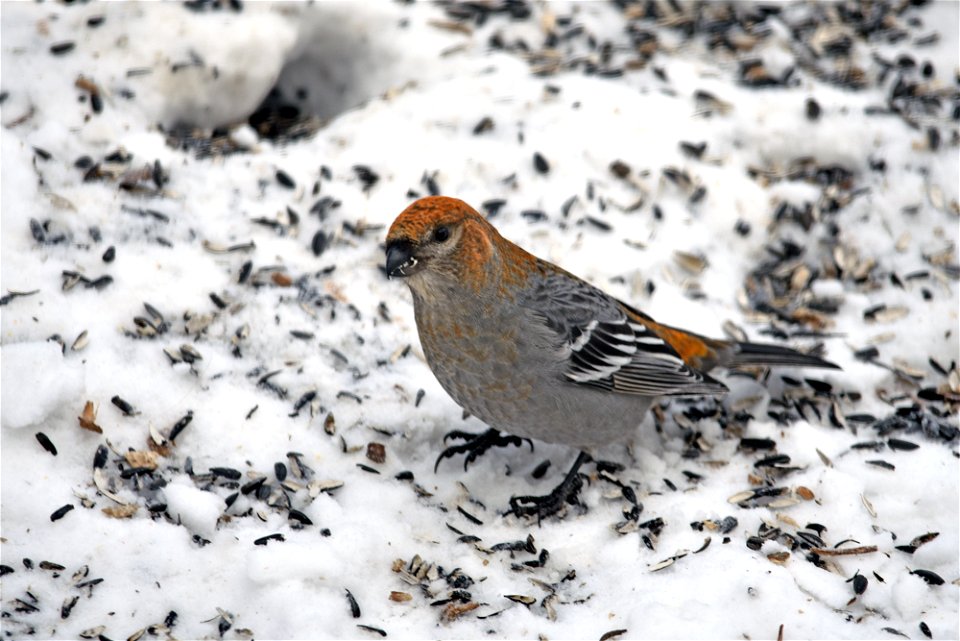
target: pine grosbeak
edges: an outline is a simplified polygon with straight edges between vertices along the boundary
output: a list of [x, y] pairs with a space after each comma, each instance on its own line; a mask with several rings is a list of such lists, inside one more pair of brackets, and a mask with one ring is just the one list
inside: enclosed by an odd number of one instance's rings
[[516, 513], [545, 515], [557, 510], [579, 487], [578, 469], [593, 448], [629, 439], [653, 401], [664, 395], [722, 395], [728, 388], [705, 373], [716, 366], [765, 365], [837, 367], [827, 361], [780, 346], [715, 340], [664, 325], [555, 265], [534, 256], [502, 237], [485, 218], [460, 199], [438, 196], [419, 199], [398, 216], [387, 233], [386, 270], [389, 277], [402, 277], [412, 292], [417, 326], [426, 360], [440, 383], [458, 404], [493, 428], [470, 444], [443, 452], [469, 453], [467, 463], [489, 446], [505, 444], [497, 429], [519, 437], [569, 445], [582, 451], [566, 480], [550, 497], [521, 497], [510, 500]]

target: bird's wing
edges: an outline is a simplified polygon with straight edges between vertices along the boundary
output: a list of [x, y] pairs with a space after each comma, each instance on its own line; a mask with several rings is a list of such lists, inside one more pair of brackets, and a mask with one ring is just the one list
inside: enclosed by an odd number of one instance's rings
[[546, 327], [557, 335], [561, 357], [565, 362], [564, 377], [572, 383], [595, 386], [613, 392], [648, 396], [718, 394], [728, 391], [724, 385], [687, 365], [675, 349], [665, 340], [643, 323], [644, 317], [619, 301], [585, 282], [566, 273], [557, 273], [545, 277], [522, 302]]

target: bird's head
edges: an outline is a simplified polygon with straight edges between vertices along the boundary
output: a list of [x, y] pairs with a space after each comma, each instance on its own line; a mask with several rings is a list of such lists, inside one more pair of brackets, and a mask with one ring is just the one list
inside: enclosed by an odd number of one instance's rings
[[494, 228], [477, 212], [463, 201], [451, 197], [432, 196], [419, 199], [407, 207], [396, 219], [391, 226], [386, 239], [386, 272], [389, 277], [406, 278], [412, 288], [434, 276], [445, 277], [456, 280], [474, 280], [486, 271], [495, 250], [494, 244], [499, 236]]

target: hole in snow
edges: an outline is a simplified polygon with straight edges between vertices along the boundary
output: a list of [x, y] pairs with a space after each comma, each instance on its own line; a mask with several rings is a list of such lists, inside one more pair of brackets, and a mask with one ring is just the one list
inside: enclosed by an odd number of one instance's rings
[[[258, 100], [254, 92], [266, 96], [245, 119], [261, 138], [287, 140], [311, 135], [332, 118], [413, 81], [420, 83], [434, 81], [451, 73], [453, 64], [441, 55], [442, 50], [463, 41], [447, 33], [412, 34], [407, 24], [418, 16], [406, 7], [376, 3], [364, 4], [332, 2], [291, 8], [285, 12], [285, 18], [296, 24], [296, 40], [280, 61], [280, 70], [266, 76], [273, 87], [247, 85], [248, 99]], [[188, 119], [188, 125], [175, 128], [172, 143], [185, 147], [215, 147], [212, 140], [198, 141]], [[236, 113], [221, 120], [213, 119], [213, 139], [224, 135], [227, 128], [237, 124]]]

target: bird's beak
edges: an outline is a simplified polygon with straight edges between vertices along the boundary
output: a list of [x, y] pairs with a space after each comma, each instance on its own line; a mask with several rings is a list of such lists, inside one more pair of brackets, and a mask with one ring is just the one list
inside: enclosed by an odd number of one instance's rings
[[401, 240], [389, 242], [386, 249], [386, 270], [388, 277], [406, 277], [412, 275], [419, 262], [413, 255], [413, 245], [408, 241]]

